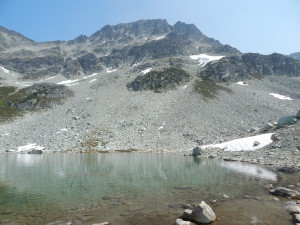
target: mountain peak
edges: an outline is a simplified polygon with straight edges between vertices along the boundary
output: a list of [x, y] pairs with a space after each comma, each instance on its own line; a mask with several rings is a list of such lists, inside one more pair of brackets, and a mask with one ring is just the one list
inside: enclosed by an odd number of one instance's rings
[[31, 44], [35, 43], [34, 41], [30, 39], [15, 31], [7, 29], [1, 26], [0, 27], [0, 50], [3, 50], [12, 47], [14, 47], [26, 44]]

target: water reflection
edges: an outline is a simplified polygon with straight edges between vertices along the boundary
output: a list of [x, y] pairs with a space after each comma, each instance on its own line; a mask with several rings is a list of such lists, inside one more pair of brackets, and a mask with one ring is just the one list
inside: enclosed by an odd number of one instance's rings
[[277, 175], [273, 172], [267, 169], [262, 166], [258, 165], [254, 165], [246, 163], [238, 162], [232, 162], [222, 161], [220, 164], [220, 166], [222, 166], [234, 171], [241, 173], [248, 176], [251, 176], [259, 178], [273, 181], [277, 181]]
[[[244, 164], [236, 162], [225, 162], [218, 160], [201, 159], [193, 157], [185, 157], [177, 155], [149, 154], [46, 154], [40, 155], [6, 154], [0, 156], [0, 183], [10, 184], [4, 189], [0, 189], [0, 196], [21, 196], [13, 198], [9, 203], [19, 205], [24, 196], [30, 196], [32, 202], [36, 204], [56, 204], [68, 206], [82, 204], [96, 204], [116, 194], [126, 196], [126, 200], [145, 202], [153, 201], [153, 207], [160, 202], [167, 201], [166, 198], [174, 198], [173, 195], [178, 196], [178, 190], [184, 190], [188, 187], [200, 194], [208, 196], [212, 193], [218, 193], [222, 191], [229, 194], [233, 191], [236, 196], [238, 190], [231, 188], [239, 184], [253, 190], [253, 182], [246, 178], [254, 176], [263, 179], [276, 180], [276, 174], [260, 166]], [[246, 177], [237, 175], [242, 172]]]

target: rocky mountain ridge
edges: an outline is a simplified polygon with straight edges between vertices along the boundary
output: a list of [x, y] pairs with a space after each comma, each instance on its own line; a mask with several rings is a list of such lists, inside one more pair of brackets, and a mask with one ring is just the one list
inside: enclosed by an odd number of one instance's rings
[[[40, 146], [47, 150], [94, 151], [109, 151], [119, 149], [138, 149], [148, 151], [182, 151], [199, 145], [220, 142], [247, 135], [250, 128], [259, 127], [269, 121], [276, 121], [281, 115], [287, 115], [299, 109], [299, 62], [289, 57], [278, 54], [267, 56], [251, 53], [243, 54], [234, 48], [207, 37], [194, 26], [179, 22], [172, 27], [164, 20], [143, 20], [132, 23], [105, 27], [89, 37], [82, 35], [72, 41], [60, 42], [28, 43], [20, 46], [14, 45], [0, 51], [0, 107], [7, 110], [7, 114], [20, 110], [24, 113], [23, 117], [14, 117], [12, 121], [5, 120], [0, 127], [0, 151], [18, 150], [20, 146]], [[20, 101], [10, 99], [22, 94]], [[33, 88], [35, 93], [27, 92]]]

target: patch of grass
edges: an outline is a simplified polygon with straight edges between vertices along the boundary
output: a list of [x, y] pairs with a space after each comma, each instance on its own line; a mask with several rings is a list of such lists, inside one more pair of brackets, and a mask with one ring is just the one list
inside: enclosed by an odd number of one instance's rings
[[142, 151], [138, 149], [123, 149], [121, 150], [115, 150], [115, 152], [122, 153], [129, 153], [133, 152]]
[[257, 73], [252, 73], [248, 75], [250, 76], [250, 78], [258, 79], [259, 80], [263, 80], [264, 76], [263, 74]]
[[208, 101], [208, 100], [216, 98], [219, 94], [220, 91], [224, 91], [227, 93], [232, 94], [233, 92], [231, 89], [220, 84], [219, 84], [214, 80], [209, 79], [205, 79], [203, 80], [195, 80], [194, 86], [193, 89], [195, 92], [201, 95], [204, 101]]

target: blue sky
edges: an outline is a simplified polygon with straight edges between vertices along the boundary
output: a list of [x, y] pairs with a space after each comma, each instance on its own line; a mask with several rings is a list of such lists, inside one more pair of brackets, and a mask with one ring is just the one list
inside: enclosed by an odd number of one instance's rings
[[243, 52], [258, 52], [266, 55], [275, 52], [286, 54], [300, 51], [300, 0], [184, 0], [117, 0], [0, 0], [0, 25], [19, 32], [27, 37], [36, 41], [68, 40], [73, 39], [81, 34], [90, 35], [107, 24], [114, 25], [121, 23], [131, 22], [142, 19], [166, 19], [172, 25], [178, 21], [194, 24], [206, 35], [237, 48]]

